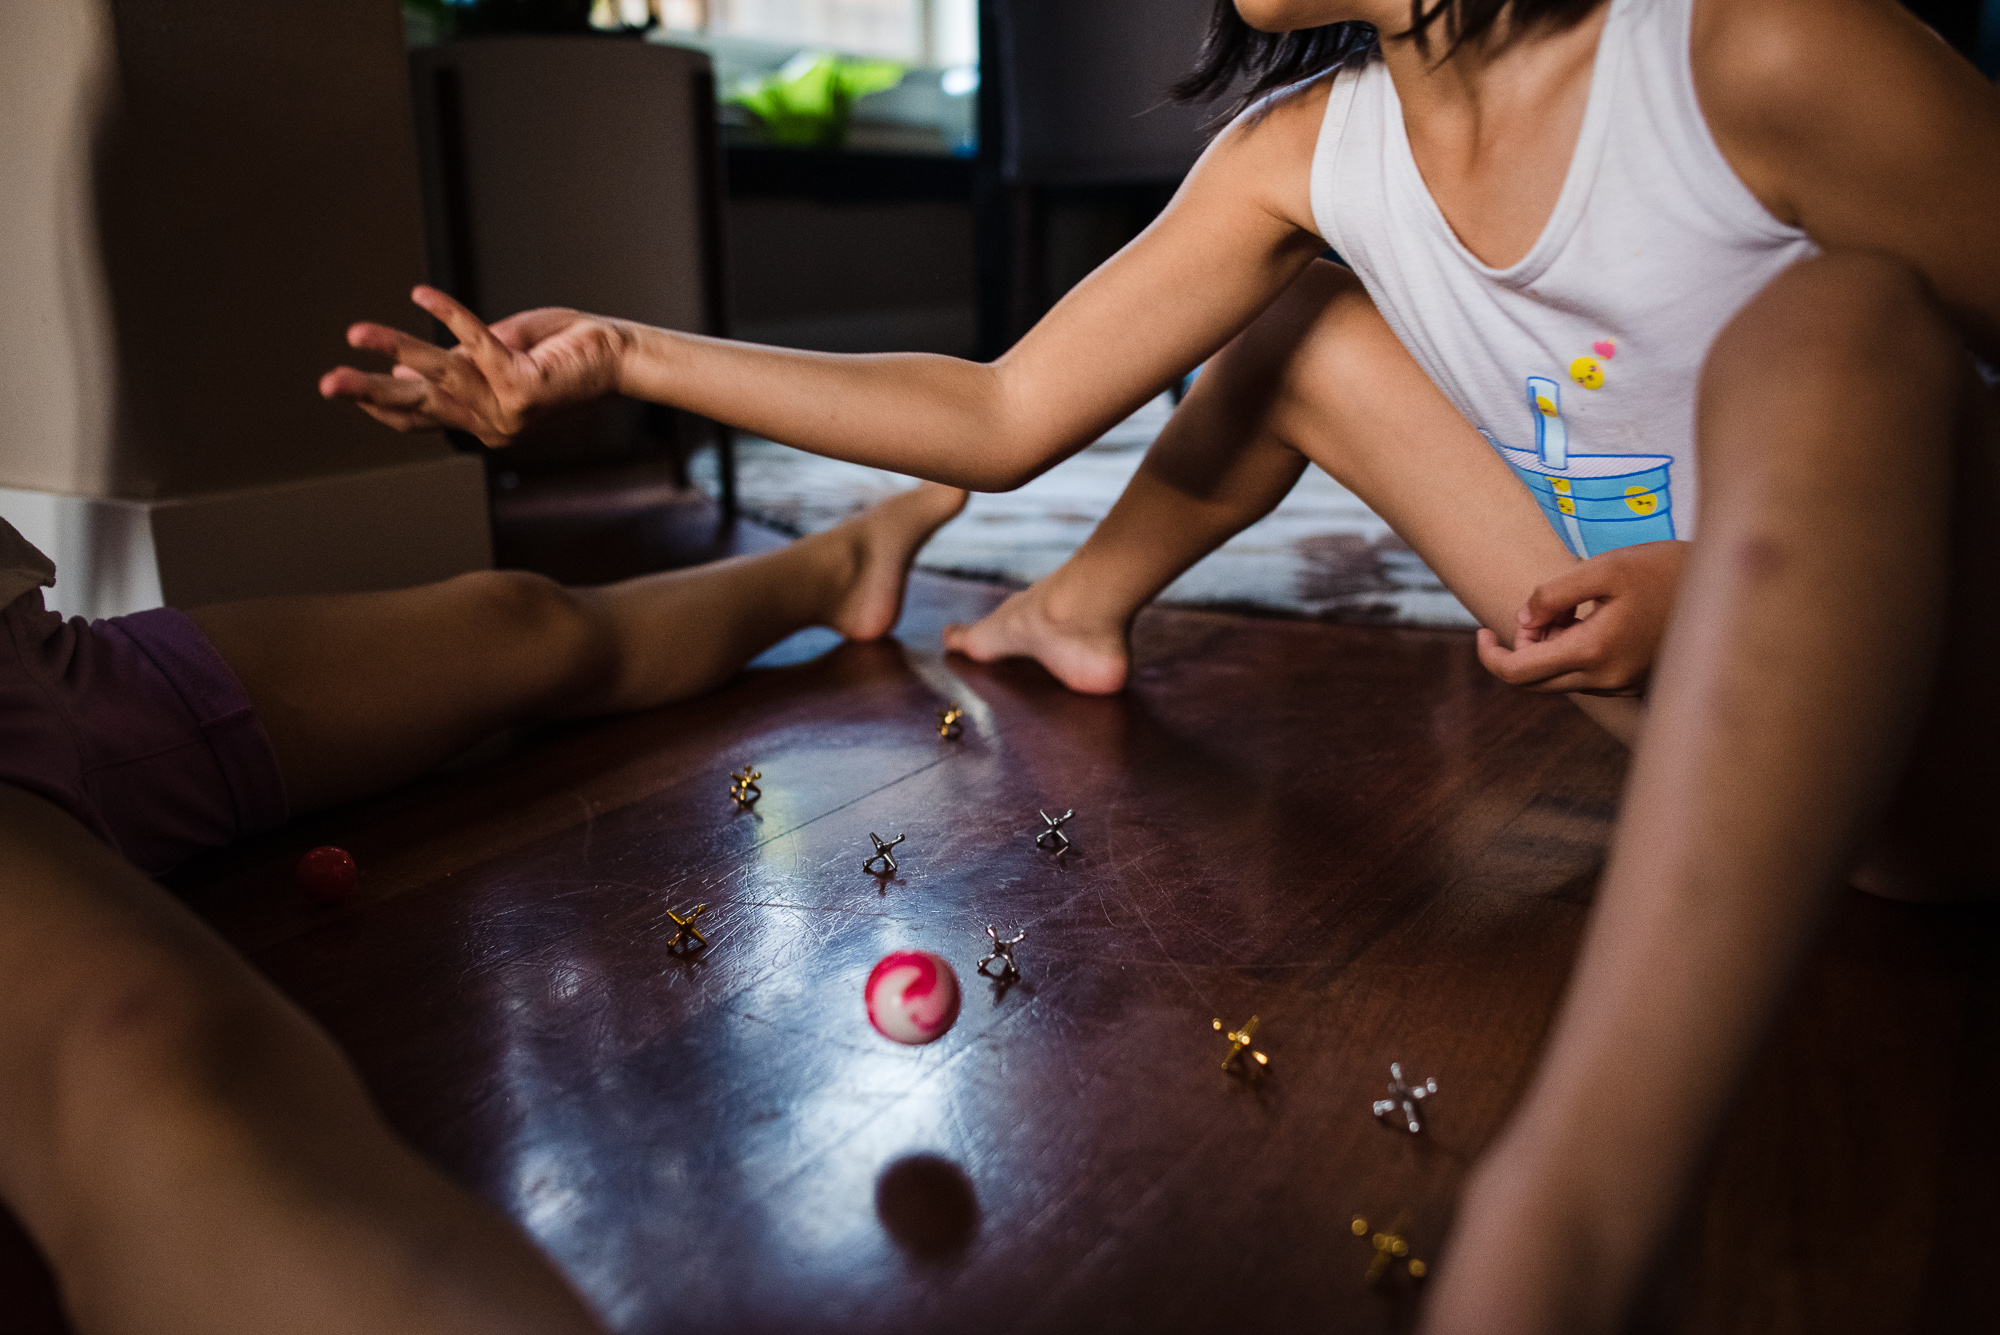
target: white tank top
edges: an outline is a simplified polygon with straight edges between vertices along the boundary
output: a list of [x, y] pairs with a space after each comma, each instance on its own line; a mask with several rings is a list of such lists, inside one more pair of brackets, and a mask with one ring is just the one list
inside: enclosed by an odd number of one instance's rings
[[1322, 236], [1353, 268], [1396, 335], [1459, 411], [1486, 436], [1536, 497], [1557, 533], [1578, 556], [1694, 533], [1696, 490], [1693, 429], [1697, 378], [1710, 345], [1734, 313], [1781, 270], [1819, 252], [1803, 232], [1774, 219], [1730, 169], [1701, 116], [1689, 62], [1692, 0], [1612, 0], [1597, 52], [1581, 130], [1559, 199], [1541, 235], [1520, 262], [1500, 270], [1483, 264], [1461, 244], [1431, 197], [1412, 156], [1394, 83], [1379, 59], [1335, 78], [1311, 167], [1311, 206]]

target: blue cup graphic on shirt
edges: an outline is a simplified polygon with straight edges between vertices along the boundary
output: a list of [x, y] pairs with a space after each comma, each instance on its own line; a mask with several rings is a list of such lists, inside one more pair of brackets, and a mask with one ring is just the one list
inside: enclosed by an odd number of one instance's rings
[[1534, 496], [1555, 530], [1574, 554], [1584, 559], [1615, 549], [1674, 537], [1670, 487], [1671, 456], [1571, 454], [1568, 426], [1561, 413], [1560, 385], [1545, 377], [1530, 377], [1527, 382], [1529, 406], [1536, 426], [1536, 450], [1511, 449], [1488, 434], [1489, 440]]

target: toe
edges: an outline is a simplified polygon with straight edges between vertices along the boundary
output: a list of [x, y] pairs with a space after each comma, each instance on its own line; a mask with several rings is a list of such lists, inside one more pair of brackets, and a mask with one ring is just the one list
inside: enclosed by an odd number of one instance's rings
[[943, 644], [947, 652], [958, 653], [981, 662], [989, 661], [994, 657], [985, 641], [987, 637], [981, 634], [983, 622], [974, 624], [955, 623], [947, 626], [943, 633]]

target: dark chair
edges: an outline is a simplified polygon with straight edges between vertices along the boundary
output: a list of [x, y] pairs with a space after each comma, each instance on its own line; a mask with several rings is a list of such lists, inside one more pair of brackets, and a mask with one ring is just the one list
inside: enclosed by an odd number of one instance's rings
[[1135, 235], [1159, 212], [1204, 146], [1209, 111], [1174, 105], [1166, 90], [1194, 64], [1211, 12], [1211, 0], [983, 0], [981, 16], [980, 211], [982, 352], [990, 357], [1002, 352], [1084, 274]]
[[[411, 54], [433, 279], [488, 320], [540, 305], [572, 306], [713, 336], [728, 334], [720, 157], [713, 71], [706, 54], [683, 48], [593, 37], [496, 37], [459, 40]], [[725, 427], [627, 400], [613, 400], [555, 415], [497, 457], [507, 470], [543, 470], [671, 455], [684, 486], [686, 456], [706, 438], [718, 446], [724, 519], [735, 517], [734, 439]]]

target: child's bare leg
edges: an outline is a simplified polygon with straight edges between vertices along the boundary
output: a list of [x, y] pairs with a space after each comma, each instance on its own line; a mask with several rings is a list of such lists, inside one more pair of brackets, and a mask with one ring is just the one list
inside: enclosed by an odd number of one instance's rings
[[1275, 507], [1294, 486], [1307, 463], [1302, 455], [1231, 419], [1222, 394], [1208, 392], [1209, 383], [1227, 378], [1223, 366], [1212, 363], [1171, 419], [1111, 511], [1069, 561], [974, 624], [947, 626], [944, 647], [985, 663], [1008, 657], [1033, 657], [1070, 689], [1087, 694], [1113, 694], [1124, 687], [1129, 667], [1129, 632], [1135, 615], [1184, 570]]
[[1190, 565], [1278, 504], [1309, 459], [1354, 491], [1404, 538], [1481, 621], [1511, 641], [1518, 609], [1536, 585], [1574, 561], [1505, 465], [1432, 384], [1382, 320], [1353, 274], [1338, 265], [1317, 262], [1253, 325], [1210, 361], [1111, 513], [1068, 563], [979, 622], [947, 633], [946, 646], [983, 661], [1010, 656], [1032, 656], [1073, 689], [1093, 693], [1116, 691], [1126, 680], [1128, 630], [1138, 611]]
[[589, 1332], [599, 1328], [541, 1255], [502, 1220], [414, 1156], [382, 1125], [352, 1071], [322, 1032], [261, 980], [180, 905], [58, 809], [16, 788], [0, 786], [0, 1046], [0, 1193], [51, 1261], [76, 1328], [85, 1335], [306, 1331], [379, 1335]]
[[414, 589], [374, 594], [256, 600], [199, 609], [191, 613], [240, 677], [273, 742], [294, 811], [350, 800], [413, 777], [494, 733], [521, 722], [648, 708], [691, 697], [719, 685], [760, 651], [798, 629], [824, 623], [858, 640], [879, 637], [895, 625], [910, 564], [925, 539], [964, 505], [965, 492], [926, 483], [841, 526], [770, 552], [594, 589], [572, 590], [523, 572], [484, 572]]
[[1961, 878], [2000, 884], [1984, 834], [1996, 802], [1990, 681], [1999, 562], [1988, 522], [2000, 437], [1953, 334], [1921, 279], [1883, 258], [1829, 255], [1791, 269], [1744, 309], [1712, 350], [1700, 392], [1701, 528], [1655, 677], [1647, 733], [1637, 753], [1608, 870], [1569, 993], [1530, 1093], [1470, 1182], [1424, 1325], [1429, 1332], [1611, 1329], [1622, 1315], [1829, 901], [1910, 757], [1967, 759], [1955, 772], [1914, 776], [1937, 791], [1970, 790], [1957, 809], [1984, 814], [1934, 834], [1981, 857], [1944, 857]]

